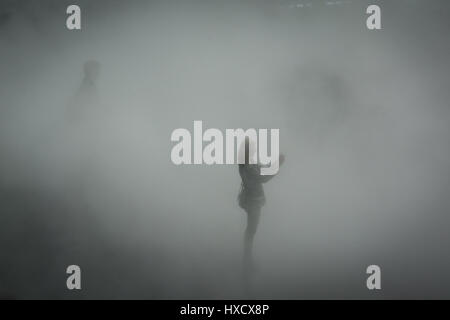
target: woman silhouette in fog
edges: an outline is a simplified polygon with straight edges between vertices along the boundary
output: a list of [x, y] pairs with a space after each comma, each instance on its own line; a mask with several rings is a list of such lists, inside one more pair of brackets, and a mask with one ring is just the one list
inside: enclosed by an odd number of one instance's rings
[[95, 60], [89, 60], [83, 64], [83, 74], [84, 74], [82, 82], [75, 96], [72, 100], [67, 111], [67, 118], [68, 122], [78, 126], [85, 124], [92, 112], [99, 104], [99, 98], [97, 88], [97, 80], [100, 74], [100, 63]]
[[[241, 188], [238, 198], [239, 206], [244, 209], [247, 215], [247, 225], [244, 237], [244, 266], [246, 270], [253, 269], [254, 265], [252, 254], [253, 241], [259, 221], [261, 209], [264, 205], [266, 201], [263, 186], [262, 184], [270, 180], [275, 175], [260, 175], [261, 165], [257, 163], [251, 165], [249, 160], [255, 156], [256, 148], [256, 144], [247, 137], [246, 136], [245, 142], [241, 145], [240, 149], [241, 155], [245, 150], [245, 160], [244, 164], [239, 164], [239, 173], [242, 179]], [[280, 167], [284, 161], [284, 155], [280, 155], [279, 160]]]
[[96, 153], [99, 148], [98, 137], [101, 130], [100, 119], [101, 121], [100, 107], [100, 101], [97, 87], [97, 83], [101, 70], [100, 62], [93, 60], [89, 60], [84, 63], [83, 68], [83, 78], [80, 86], [76, 93], [69, 103], [66, 113], [66, 124], [68, 132], [68, 139], [69, 153], [72, 166], [71, 179], [74, 188], [71, 197], [75, 203], [73, 207], [80, 211], [87, 211], [87, 188], [93, 173], [93, 166]]

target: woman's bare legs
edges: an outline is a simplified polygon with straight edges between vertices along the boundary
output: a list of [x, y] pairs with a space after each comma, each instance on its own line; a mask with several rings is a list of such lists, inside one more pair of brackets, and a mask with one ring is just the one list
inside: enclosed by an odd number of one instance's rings
[[245, 269], [253, 269], [254, 263], [252, 254], [253, 244], [253, 240], [256, 232], [260, 217], [260, 213], [261, 209], [259, 206], [253, 206], [246, 210], [247, 214], [247, 226], [245, 231], [244, 240], [244, 265]]

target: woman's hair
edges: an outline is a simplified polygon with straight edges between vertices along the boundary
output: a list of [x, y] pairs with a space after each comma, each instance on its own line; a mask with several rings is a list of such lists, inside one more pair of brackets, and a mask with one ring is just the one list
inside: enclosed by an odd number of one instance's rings
[[239, 150], [238, 159], [239, 159], [243, 158], [245, 164], [249, 164], [250, 160], [249, 162], [250, 157], [253, 157], [255, 152], [256, 152], [256, 145], [254, 141], [250, 140], [250, 139], [247, 135], [244, 140], [241, 144]]
[[97, 77], [100, 71], [100, 62], [99, 62], [95, 60], [90, 60], [85, 62], [83, 67], [84, 73], [85, 78], [94, 79]]

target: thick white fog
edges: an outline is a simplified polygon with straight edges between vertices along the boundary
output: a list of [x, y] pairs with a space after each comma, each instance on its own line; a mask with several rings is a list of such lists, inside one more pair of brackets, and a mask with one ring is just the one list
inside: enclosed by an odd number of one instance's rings
[[[365, 25], [367, 1], [311, 1], [312, 7], [295, 7], [308, 1], [153, 1], [82, 1], [82, 31], [68, 31], [65, 26], [67, 1], [41, 1], [41, 5], [12, 1], [0, 6], [0, 295], [16, 298], [346, 298], [449, 297], [449, 241], [450, 134], [448, 38], [449, 24], [439, 10], [449, 7], [444, 1], [381, 1], [383, 30], [369, 32]], [[244, 285], [241, 267], [245, 213], [237, 204], [240, 181], [237, 165], [174, 165], [170, 160], [172, 130], [180, 127], [192, 130], [193, 120], [202, 120], [205, 128], [280, 128], [280, 149], [287, 157], [277, 176], [265, 185], [266, 201], [253, 248], [258, 267], [249, 284]], [[97, 81], [99, 102], [94, 108], [84, 110], [89, 127], [68, 125], [66, 114], [83, 80], [83, 63], [94, 58], [101, 66]], [[377, 263], [383, 270], [383, 292], [374, 294], [366, 289], [366, 266]], [[70, 293], [66, 288], [66, 267], [72, 263], [82, 267], [83, 291]], [[89, 163], [80, 169], [80, 158]]]

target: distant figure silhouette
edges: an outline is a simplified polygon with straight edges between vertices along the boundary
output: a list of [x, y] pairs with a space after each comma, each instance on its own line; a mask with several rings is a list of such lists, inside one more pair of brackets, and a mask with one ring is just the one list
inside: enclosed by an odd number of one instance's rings
[[97, 88], [97, 80], [100, 74], [100, 63], [95, 60], [90, 60], [85, 62], [83, 68], [84, 76], [82, 82], [69, 107], [67, 116], [70, 123], [79, 125], [86, 122], [89, 114], [92, 114], [92, 109], [99, 104], [99, 98]]
[[101, 67], [99, 62], [95, 60], [89, 60], [83, 64], [83, 78], [80, 86], [71, 100], [66, 111], [67, 130], [68, 134], [67, 139], [68, 153], [70, 157], [71, 180], [73, 184], [74, 190], [71, 194], [71, 198], [76, 204], [77, 210], [82, 211], [87, 211], [87, 188], [93, 172], [93, 163], [98, 147], [98, 135], [101, 130], [100, 125], [101, 116], [100, 107], [100, 101], [97, 86], [97, 81], [99, 77]]
[[[261, 165], [259, 164], [250, 164], [249, 158], [250, 159], [255, 156], [256, 148], [255, 144], [247, 136], [240, 148], [240, 152], [244, 152], [245, 147], [245, 164], [239, 164], [239, 173], [242, 179], [241, 188], [238, 198], [239, 205], [247, 214], [247, 225], [244, 237], [244, 266], [246, 271], [253, 270], [255, 266], [252, 255], [253, 241], [256, 232], [260, 217], [261, 209], [264, 205], [266, 201], [263, 186], [262, 184], [268, 181], [274, 177], [274, 175], [260, 175]], [[280, 167], [284, 161], [284, 155], [280, 155], [279, 160]]]

